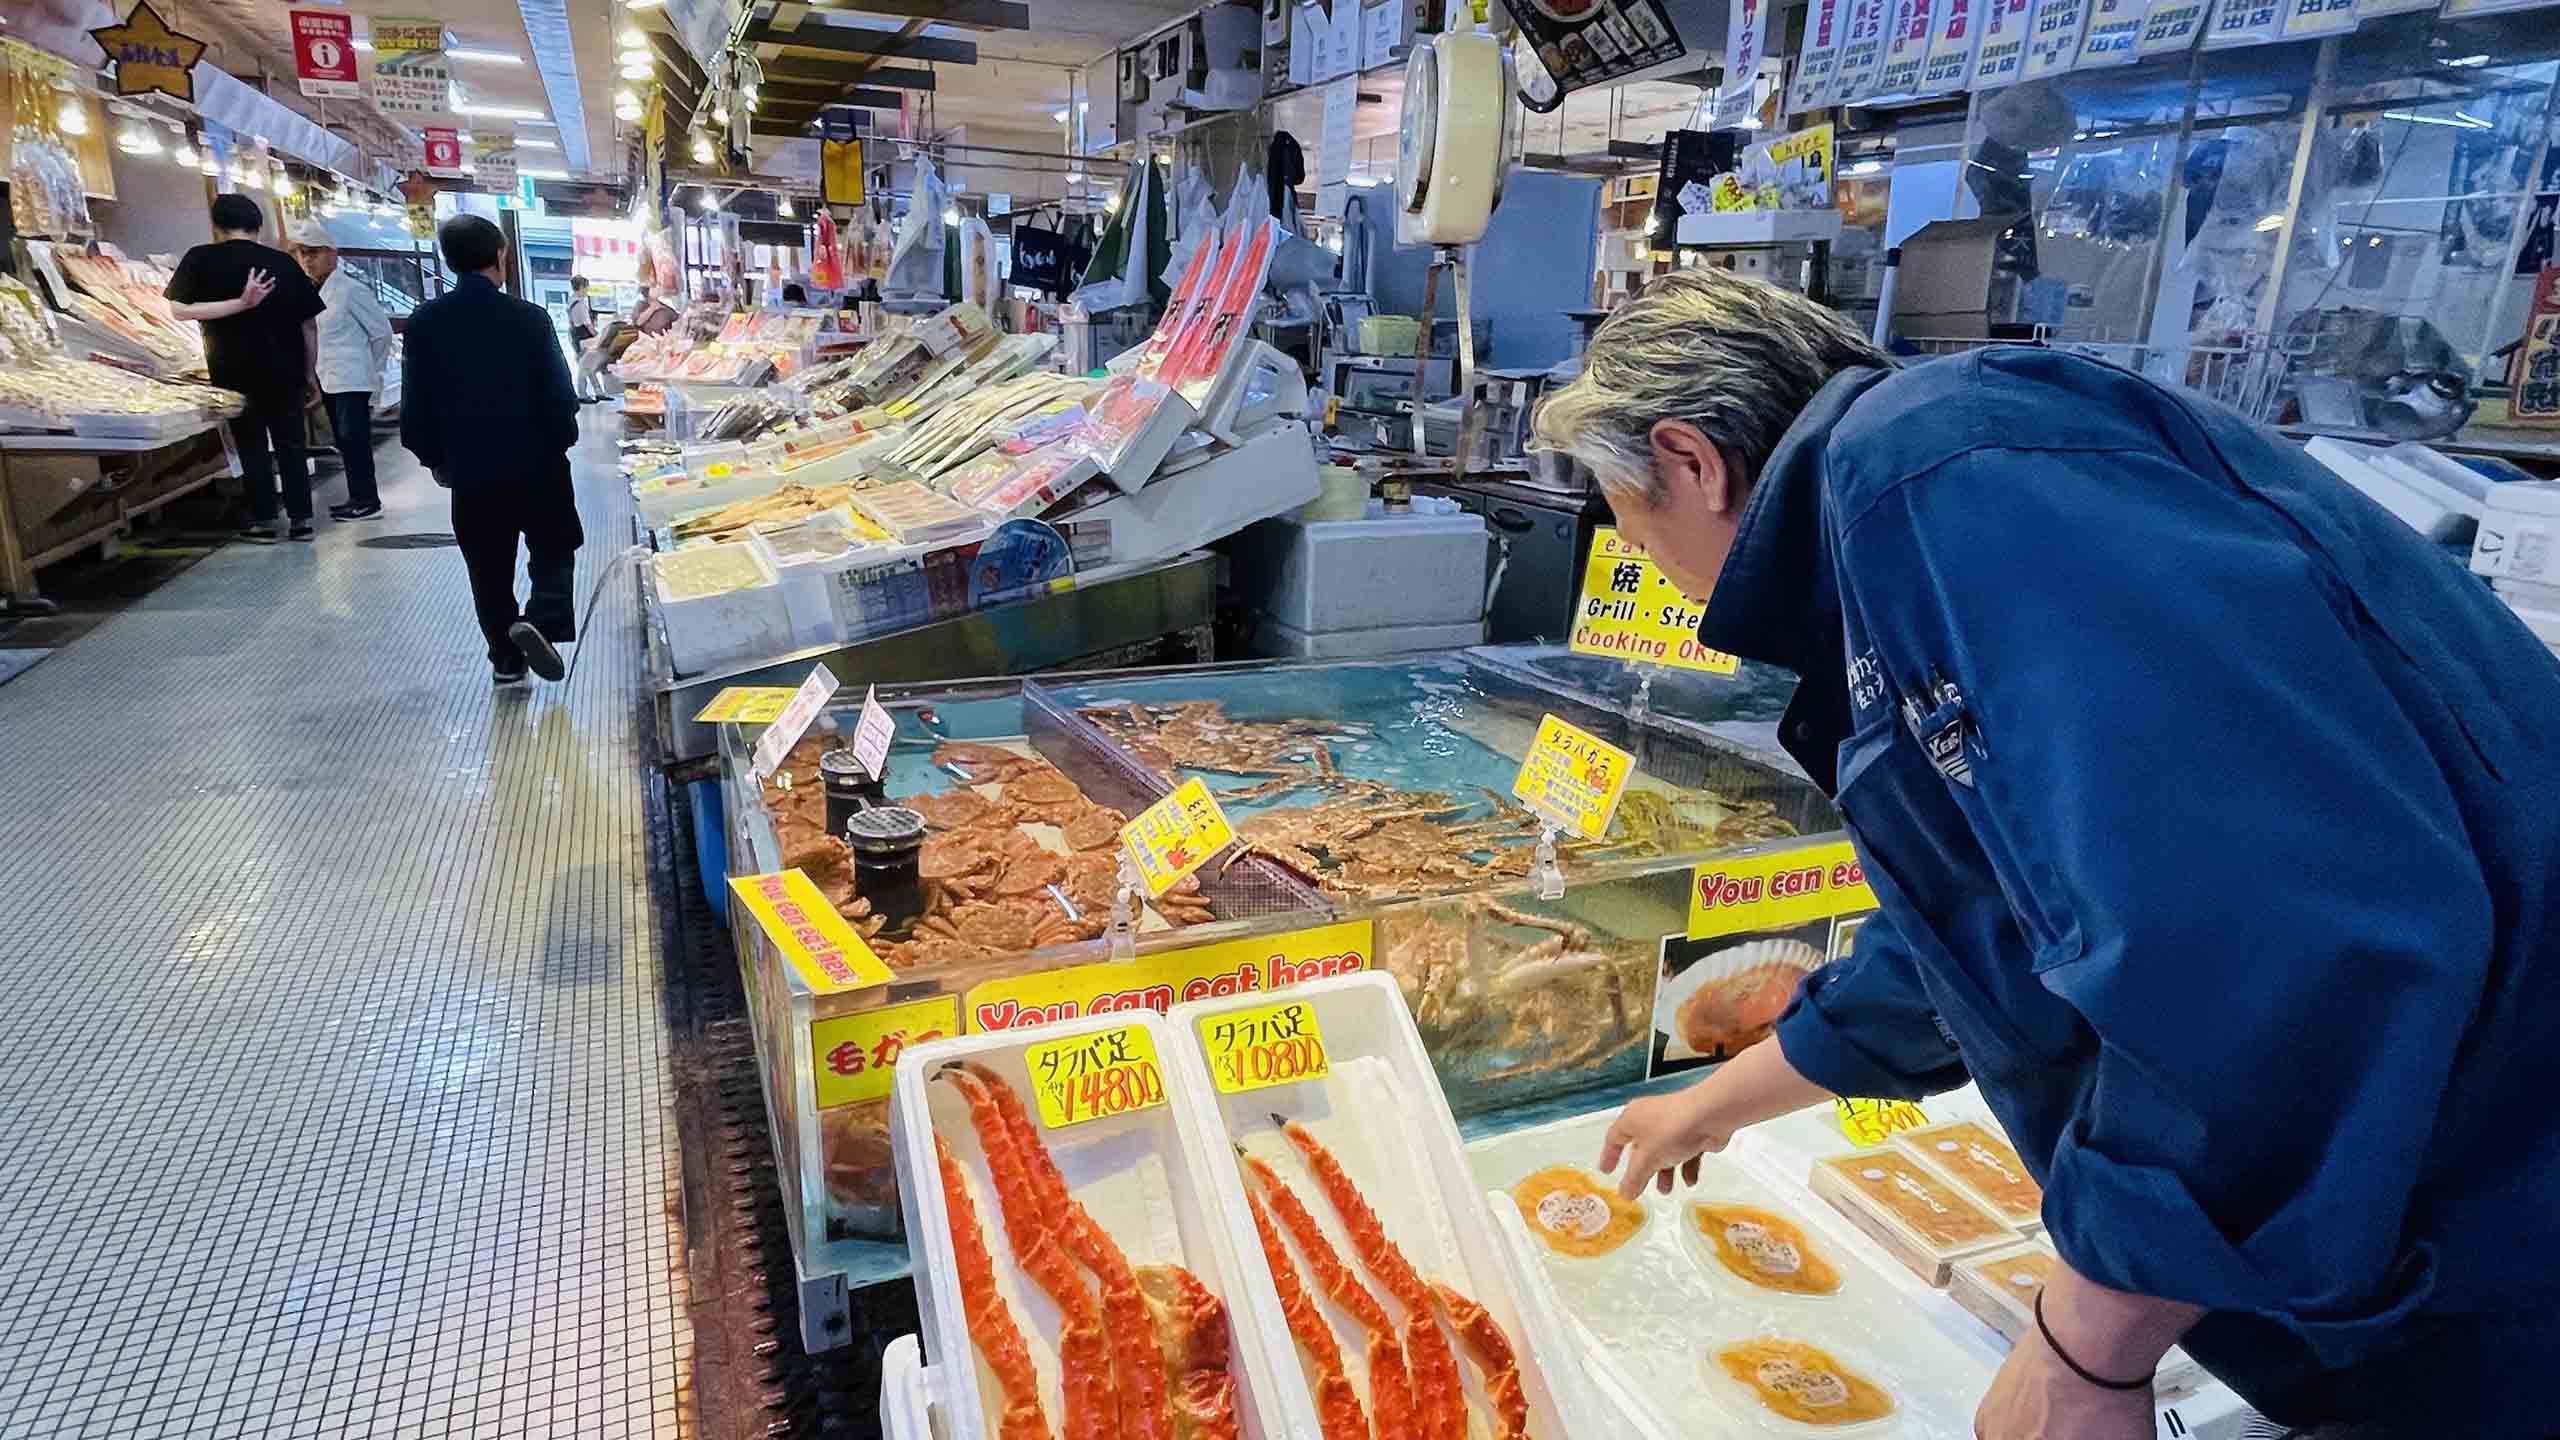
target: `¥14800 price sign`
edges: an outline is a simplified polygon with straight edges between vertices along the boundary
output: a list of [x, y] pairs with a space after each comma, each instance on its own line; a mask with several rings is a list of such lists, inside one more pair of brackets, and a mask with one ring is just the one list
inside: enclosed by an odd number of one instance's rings
[[1164, 1104], [1166, 1093], [1153, 1038], [1143, 1026], [1131, 1025], [1091, 1034], [1032, 1044], [1023, 1052], [1044, 1126], [1056, 1129]]
[[1213, 1082], [1220, 1093], [1237, 1094], [1277, 1085], [1322, 1079], [1329, 1074], [1329, 1058], [1312, 1004], [1299, 999], [1238, 1011], [1200, 1021], [1198, 1032], [1206, 1051]]

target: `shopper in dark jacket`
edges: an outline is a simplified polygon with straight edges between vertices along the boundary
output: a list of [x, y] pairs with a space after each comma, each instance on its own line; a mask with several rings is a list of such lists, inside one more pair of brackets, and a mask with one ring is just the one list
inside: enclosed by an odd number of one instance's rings
[[[420, 306], [410, 318], [405, 343], [402, 443], [452, 491], [453, 528], [466, 565], [496, 684], [521, 684], [528, 668], [553, 681], [566, 672], [556, 647], [575, 639], [574, 554], [583, 541], [566, 452], [578, 441], [578, 405], [550, 317], [542, 308], [509, 296], [499, 287], [507, 252], [500, 230], [484, 217], [460, 214], [439, 227], [439, 244], [457, 288]], [[526, 554], [532, 593], [519, 613], [514, 582], [519, 538]]]

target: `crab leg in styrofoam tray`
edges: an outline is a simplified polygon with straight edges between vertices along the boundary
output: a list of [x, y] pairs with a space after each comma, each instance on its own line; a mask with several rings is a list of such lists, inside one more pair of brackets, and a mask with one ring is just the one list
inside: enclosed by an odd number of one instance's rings
[[[1428, 1287], [1447, 1287], [1442, 1339], [1459, 1353], [1467, 1434], [1486, 1438], [1518, 1433], [1544, 1440], [1617, 1434], [1616, 1413], [1601, 1409], [1585, 1385], [1554, 1316], [1540, 1310], [1503, 1255], [1489, 1210], [1423, 1045], [1392, 977], [1373, 972], [1298, 984], [1279, 997], [1257, 994], [1177, 1005], [1169, 1015], [1168, 1082], [1178, 1100], [1202, 1108], [1216, 1142], [1249, 1155], [1212, 1178], [1236, 1250], [1258, 1250], [1259, 1238], [1246, 1196], [1245, 1164], [1258, 1161], [1321, 1221], [1332, 1248], [1406, 1325], [1405, 1308], [1389, 1295], [1405, 1278], [1380, 1274], [1326, 1183], [1324, 1156], [1335, 1162], [1388, 1241]], [[1223, 1015], [1284, 1000], [1309, 1004], [1330, 1066], [1324, 1077], [1221, 1095], [1211, 1081], [1204, 1032]], [[1318, 1306], [1334, 1327], [1343, 1364], [1364, 1400], [1372, 1397], [1367, 1327], [1328, 1296]], [[1486, 1322], [1506, 1341], [1517, 1376], [1517, 1400], [1499, 1370], [1487, 1371]], [[1303, 1273], [1313, 1274], [1307, 1255], [1293, 1241]], [[1417, 1415], [1416, 1434], [1431, 1434], [1427, 1417]], [[1524, 1400], [1525, 1426], [1510, 1422]]]
[[[1320, 1440], [1319, 1425], [1290, 1355], [1287, 1330], [1258, 1254], [1245, 1265], [1212, 1187], [1233, 1165], [1211, 1162], [1210, 1141], [1198, 1111], [1171, 1101], [1058, 1128], [1041, 1120], [1025, 1052], [1037, 1044], [1138, 1026], [1162, 1055], [1168, 1041], [1161, 1018], [1143, 1011], [958, 1038], [911, 1048], [900, 1057], [892, 1094], [893, 1146], [928, 1358], [942, 1385], [946, 1440], [1000, 1440], [1007, 1388], [974, 1346], [938, 1146], [949, 1153], [992, 1256], [996, 1296], [1026, 1339], [1048, 1428], [1063, 1440], [1072, 1433], [1066, 1369], [1092, 1360], [1089, 1320], [1099, 1314], [1114, 1375], [1152, 1372], [1122, 1346], [1158, 1354], [1169, 1308], [1195, 1319], [1224, 1307], [1225, 1354], [1202, 1353], [1214, 1340], [1214, 1323], [1186, 1328], [1191, 1358], [1168, 1354], [1164, 1381], [1173, 1434], [1218, 1434], [1183, 1418], [1222, 1405], [1231, 1376], [1233, 1433], [1245, 1440]], [[1106, 1242], [1133, 1271], [1159, 1324], [1133, 1335], [1125, 1283], [1096, 1272], [1118, 1269], [1096, 1246]], [[1000, 1083], [1021, 1106], [1011, 1127], [992, 1123], [1000, 1106], [972, 1105]], [[1123, 1425], [1116, 1396], [1104, 1435], [1148, 1433]], [[1077, 1244], [1085, 1216], [1100, 1234]], [[1052, 1162], [1063, 1196], [1042, 1172]], [[1026, 1133], [1046, 1157], [1021, 1149]], [[1008, 1213], [1004, 1185], [1017, 1187]]]

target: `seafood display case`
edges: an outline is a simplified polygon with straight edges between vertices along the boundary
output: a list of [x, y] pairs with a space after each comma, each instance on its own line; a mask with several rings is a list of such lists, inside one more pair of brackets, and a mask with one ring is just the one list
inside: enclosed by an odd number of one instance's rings
[[[1529, 657], [1492, 647], [1375, 661], [1275, 662], [881, 689], [895, 727], [877, 799], [913, 822], [905, 857], [856, 852], [830, 823], [820, 759], [851, 734], [860, 705], [850, 686], [764, 780], [750, 773], [757, 726], [726, 725], [720, 738], [730, 874], [739, 878], [794, 869], [886, 966], [884, 984], [826, 986], [747, 907], [730, 906], [802, 1272], [808, 1343], [824, 1348], [845, 1287], [903, 1273], [884, 1077], [903, 1047], [936, 1038], [1243, 993], [1350, 970], [1384, 970], [1399, 983], [1451, 1108], [1463, 1116], [1642, 1078], [1666, 1050], [1654, 1014], [1665, 981], [1665, 952], [1685, 931], [1695, 868], [1717, 857], [1793, 845], [1837, 827], [1819, 791], [1702, 721], [1656, 708], [1613, 706], [1587, 686], [1544, 683]], [[1604, 841], [1559, 843], [1563, 895], [1541, 900], [1530, 872], [1541, 825], [1509, 792], [1542, 716], [1551, 713], [1632, 753], [1638, 767]], [[1194, 777], [1219, 798], [1240, 843], [1133, 916], [1135, 960], [1110, 958], [1121, 824]], [[1764, 1033], [1776, 1013], [1756, 993], [1718, 1036], [1734, 1047]], [[1791, 978], [1822, 954], [1777, 956]]]

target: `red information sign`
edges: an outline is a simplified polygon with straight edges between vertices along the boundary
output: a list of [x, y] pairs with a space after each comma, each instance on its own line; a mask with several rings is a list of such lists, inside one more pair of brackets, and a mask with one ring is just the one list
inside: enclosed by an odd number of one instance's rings
[[462, 148], [456, 128], [447, 127], [426, 127], [421, 130], [424, 149], [425, 167], [431, 174], [460, 174], [462, 166]]
[[352, 15], [344, 10], [292, 9], [289, 14], [296, 70], [302, 94], [312, 97], [353, 98], [360, 94], [360, 80], [352, 34]]

